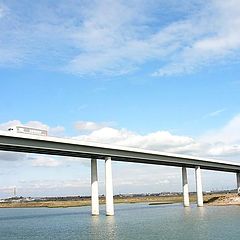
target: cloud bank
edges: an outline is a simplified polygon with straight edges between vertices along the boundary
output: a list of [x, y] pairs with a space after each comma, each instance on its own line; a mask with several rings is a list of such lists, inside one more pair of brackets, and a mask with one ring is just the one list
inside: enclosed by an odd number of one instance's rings
[[240, 138], [239, 134], [240, 128], [240, 115], [237, 115], [232, 119], [222, 128], [207, 132], [196, 138], [193, 138], [189, 136], [181, 136], [173, 134], [168, 131], [158, 131], [143, 135], [131, 131], [126, 129], [121, 129], [105, 126], [93, 130], [89, 133], [74, 137], [77, 139], [84, 141], [102, 142], [122, 146], [133, 147], [166, 152], [185, 154], [208, 157], [211, 158], [231, 158], [234, 160], [239, 160], [240, 152]]

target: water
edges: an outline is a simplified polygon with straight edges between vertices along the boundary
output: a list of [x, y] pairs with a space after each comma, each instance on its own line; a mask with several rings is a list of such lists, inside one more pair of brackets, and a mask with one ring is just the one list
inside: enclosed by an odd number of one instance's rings
[[101, 215], [98, 217], [91, 217], [89, 207], [72, 208], [61, 208], [51, 209], [47, 208], [17, 209], [0, 209], [0, 240], [43, 240], [50, 240], [54, 239], [59, 240], [77, 240], [92, 239], [96, 240], [127, 239], [149, 240], [154, 239], [170, 240], [174, 239], [185, 240], [199, 239], [208, 240], [214, 239], [216, 240], [223, 239], [240, 240], [240, 206], [217, 207], [207, 206], [203, 208], [198, 208], [194, 206], [190, 208], [183, 208], [180, 204], [168, 205], [160, 205], [150, 206], [147, 204], [115, 204], [115, 217], [106, 217], [104, 214], [104, 206], [101, 206]]

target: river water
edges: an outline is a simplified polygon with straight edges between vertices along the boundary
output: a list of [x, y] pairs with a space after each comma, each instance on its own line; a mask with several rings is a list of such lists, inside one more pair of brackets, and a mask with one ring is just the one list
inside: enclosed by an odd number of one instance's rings
[[100, 240], [123, 239], [139, 239], [150, 240], [155, 239], [170, 240], [178, 239], [185, 240], [201, 240], [218, 240], [222, 239], [227, 240], [240, 240], [240, 206], [232, 206], [220, 207], [206, 206], [198, 209], [195, 205], [190, 208], [184, 208], [181, 204], [167, 205], [158, 205], [150, 206], [147, 204], [115, 204], [115, 217], [106, 217], [104, 214], [104, 206], [101, 206], [101, 215], [98, 217], [91, 217], [89, 207], [70, 208], [40, 208], [18, 209], [0, 209], [0, 240], [49, 240], [68, 240], [89, 239]]

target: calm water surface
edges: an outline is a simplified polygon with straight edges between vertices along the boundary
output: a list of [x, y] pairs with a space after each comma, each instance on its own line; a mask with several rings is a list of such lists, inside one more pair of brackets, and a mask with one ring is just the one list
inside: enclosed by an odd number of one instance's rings
[[59, 208], [55, 209], [43, 208], [21, 209], [0, 209], [0, 240], [30, 240], [54, 239], [58, 240], [89, 239], [103, 240], [120, 239], [155, 239], [175, 239], [188, 240], [197, 239], [209, 240], [213, 239], [217, 240], [221, 239], [240, 240], [240, 206], [216, 207], [210, 207], [198, 208], [194, 206], [190, 208], [184, 208], [180, 205], [166, 205], [150, 206], [146, 204], [117, 204], [115, 207], [115, 217], [106, 217], [104, 214], [104, 206], [101, 206], [101, 214], [98, 218], [90, 216], [90, 207], [70, 208]]

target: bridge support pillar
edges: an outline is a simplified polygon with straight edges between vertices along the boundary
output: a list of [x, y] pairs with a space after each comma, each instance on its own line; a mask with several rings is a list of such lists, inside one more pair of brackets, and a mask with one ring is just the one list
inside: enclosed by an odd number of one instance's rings
[[97, 160], [92, 158], [91, 161], [91, 201], [92, 211], [92, 215], [99, 215], [99, 204], [98, 187], [98, 181], [97, 164]]
[[198, 207], [202, 207], [203, 205], [203, 199], [202, 184], [201, 174], [201, 170], [200, 166], [199, 166], [195, 168], [195, 172], [196, 184], [197, 200], [197, 203]]
[[183, 200], [184, 207], [188, 207], [190, 206], [189, 199], [189, 193], [188, 184], [187, 171], [186, 167], [182, 167], [182, 177], [183, 193], [183, 198], [184, 202]]
[[106, 215], [109, 216], [113, 216], [114, 214], [114, 209], [113, 196], [113, 192], [112, 175], [112, 168], [111, 157], [106, 157], [105, 160], [105, 177], [106, 195]]
[[237, 189], [239, 195], [240, 193], [240, 172], [238, 172], [236, 173], [237, 181]]

